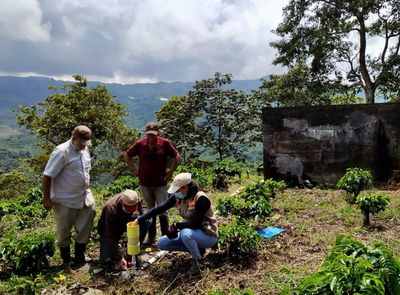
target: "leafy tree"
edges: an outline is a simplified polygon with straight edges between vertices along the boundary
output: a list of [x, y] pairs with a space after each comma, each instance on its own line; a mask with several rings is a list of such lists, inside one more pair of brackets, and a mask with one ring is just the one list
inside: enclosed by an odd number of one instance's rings
[[[259, 124], [258, 108], [254, 99], [243, 92], [239, 92], [234, 89], [229, 89], [228, 86], [232, 81], [232, 75], [228, 74], [224, 75], [220, 73], [216, 73], [213, 78], [205, 80], [196, 81], [192, 91], [188, 93], [187, 97], [174, 99], [161, 111], [157, 115], [161, 125], [165, 132], [166, 136], [176, 141], [177, 146], [185, 147], [192, 146], [191, 153], [193, 153], [193, 149], [199, 155], [205, 152], [215, 156], [220, 160], [228, 157], [243, 158], [243, 145], [253, 145], [255, 136], [257, 132]], [[186, 131], [186, 137], [181, 139], [182, 133]], [[181, 123], [181, 125], [172, 125], [172, 123]], [[167, 128], [167, 125], [174, 126], [173, 128]]]
[[188, 96], [172, 96], [156, 114], [157, 119], [161, 126], [162, 134], [172, 141], [181, 154], [181, 159], [186, 163], [189, 159], [198, 157], [199, 152], [196, 148], [195, 142], [198, 142], [198, 135], [195, 130], [195, 119], [201, 115], [199, 112], [194, 111], [194, 106], [191, 106], [193, 102], [189, 101]]
[[[368, 103], [374, 103], [377, 90], [385, 91], [387, 86], [398, 83], [399, 76], [394, 74], [400, 63], [399, 53], [400, 45], [400, 2], [396, 0], [359, 0], [355, 1], [335, 0], [291, 0], [283, 11], [284, 20], [280, 23], [275, 32], [281, 39], [270, 44], [278, 50], [278, 57], [274, 60], [274, 64], [281, 64], [285, 66], [293, 65], [306, 58], [311, 70], [320, 81], [338, 83], [344, 85], [358, 86], [363, 89]], [[374, 56], [369, 46], [380, 41], [382, 46], [380, 52]]]
[[287, 107], [313, 105], [346, 104], [359, 102], [361, 98], [356, 96], [356, 92], [348, 87], [334, 83], [325, 83], [317, 78], [311, 71], [304, 60], [290, 67], [289, 71], [285, 74], [281, 75], [270, 75], [270, 79], [261, 79], [262, 84], [258, 90], [254, 92], [255, 97], [260, 100], [261, 104], [274, 107]]
[[20, 126], [24, 126], [34, 134], [39, 140], [38, 146], [42, 149], [32, 162], [37, 171], [42, 171], [50, 153], [54, 147], [71, 137], [71, 131], [78, 125], [86, 125], [91, 128], [93, 132], [91, 154], [94, 158], [103, 156], [97, 163], [94, 168], [107, 167], [120, 161], [117, 160], [105, 160], [111, 156], [118, 158], [123, 150], [127, 148], [138, 135], [136, 131], [128, 128], [123, 124], [123, 120], [127, 115], [124, 106], [118, 102], [113, 101], [113, 97], [105, 86], [99, 85], [89, 89], [87, 87], [87, 81], [85, 77], [78, 75], [74, 75], [75, 82], [65, 84], [59, 93], [57, 88], [51, 87], [55, 92], [43, 101], [31, 107], [24, 106], [20, 106], [17, 121]]

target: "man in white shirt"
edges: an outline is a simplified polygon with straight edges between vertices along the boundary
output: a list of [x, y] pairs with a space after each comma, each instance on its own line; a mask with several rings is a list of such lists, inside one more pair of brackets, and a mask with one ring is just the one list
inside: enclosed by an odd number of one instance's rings
[[[57, 244], [60, 248], [60, 253], [64, 264], [78, 267], [85, 263], [85, 255], [86, 247], [90, 234], [95, 214], [95, 208], [94, 199], [89, 187], [90, 185], [90, 177], [91, 161], [88, 148], [92, 133], [88, 126], [80, 125], [73, 130], [71, 139], [57, 146], [53, 151], [43, 173], [42, 181], [43, 201], [43, 206], [48, 210], [53, 209], [57, 226]], [[72, 227], [75, 229], [75, 256], [71, 262], [70, 248]]]

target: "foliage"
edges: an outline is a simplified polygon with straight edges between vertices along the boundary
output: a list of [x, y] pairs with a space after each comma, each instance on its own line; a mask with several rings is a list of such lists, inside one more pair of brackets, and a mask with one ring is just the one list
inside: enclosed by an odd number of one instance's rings
[[245, 166], [245, 165], [239, 162], [232, 159], [227, 158], [214, 164], [213, 167], [214, 173], [218, 175], [218, 174], [222, 174], [229, 177], [240, 176], [246, 173], [249, 173], [249, 171]]
[[208, 290], [207, 295], [253, 295], [255, 294], [252, 290], [248, 288], [240, 289], [235, 288], [231, 288], [229, 292], [229, 293], [224, 292], [218, 289], [209, 291]]
[[[291, 0], [283, 11], [284, 19], [278, 26], [275, 32], [280, 39], [270, 44], [278, 50], [278, 57], [274, 60], [274, 64], [281, 64], [285, 66], [292, 66], [306, 59], [314, 79], [320, 81], [325, 85], [329, 84], [354, 87], [361, 87], [364, 91], [368, 103], [374, 103], [376, 91], [386, 92], [389, 85], [396, 85], [400, 76], [396, 73], [400, 63], [399, 53], [400, 45], [399, 35], [400, 29], [400, 12], [398, 0], [368, 0], [364, 1], [322, 0]], [[367, 45], [372, 44], [381, 44], [381, 50], [374, 55]], [[397, 92], [399, 88], [390, 87]]]
[[260, 235], [255, 231], [251, 222], [244, 219], [238, 218], [233, 218], [232, 222], [226, 225], [219, 226], [219, 232], [218, 247], [220, 248], [227, 249], [228, 255], [237, 256], [241, 256], [241, 255], [254, 253], [262, 239]]
[[33, 185], [33, 181], [27, 177], [24, 173], [16, 170], [14, 170], [8, 173], [4, 173], [0, 175], [0, 199], [11, 199], [24, 194]]
[[18, 274], [27, 274], [43, 272], [48, 266], [48, 260], [47, 256], [53, 256], [55, 251], [55, 240], [54, 235], [46, 233], [39, 234], [26, 234], [16, 238], [14, 235], [8, 235], [4, 236], [0, 244], [0, 261], [4, 262], [5, 266], [9, 269], [16, 272]]
[[178, 167], [174, 174], [175, 175], [186, 172], [191, 173], [193, 181], [202, 189], [208, 188], [211, 186], [213, 177], [212, 171], [209, 169], [203, 168], [199, 168], [192, 164], [193, 165], [182, 165], [178, 166]]
[[[196, 157], [206, 152], [219, 159], [220, 161], [228, 157], [239, 159], [243, 159], [243, 145], [252, 146], [260, 134], [254, 131], [260, 123], [259, 116], [255, 116], [259, 110], [255, 100], [250, 96], [236, 90], [227, 88], [232, 81], [231, 74], [226, 74], [216, 73], [213, 78], [205, 80], [196, 81], [192, 91], [188, 93], [187, 97], [180, 97], [167, 102], [161, 111], [157, 113], [157, 118], [164, 132], [165, 136], [172, 139], [178, 147], [185, 149], [189, 146], [193, 147], [188, 150], [181, 151], [186, 155], [184, 160], [190, 160], [189, 155]], [[175, 128], [168, 127], [172, 122], [182, 124], [180, 125], [171, 125]], [[181, 133], [185, 133], [184, 138]]]
[[157, 119], [160, 124], [162, 136], [165, 136], [173, 142], [181, 155], [181, 160], [184, 164], [190, 159], [197, 158], [199, 155], [199, 151], [196, 144], [192, 144], [197, 141], [198, 134], [195, 130], [196, 123], [196, 118], [200, 116], [201, 112], [196, 112], [191, 108], [186, 107], [192, 102], [188, 101], [188, 96], [173, 96], [166, 102], [156, 114]]
[[400, 268], [400, 263], [390, 252], [385, 245], [378, 244], [367, 246], [348, 237], [339, 236], [336, 241], [336, 244], [325, 259], [319, 271], [313, 275], [305, 279], [298, 288], [291, 292], [286, 292], [282, 294], [308, 295], [313, 294], [363, 294], [367, 295], [390, 294], [400, 294], [400, 282], [399, 278]]
[[373, 182], [373, 179], [370, 171], [359, 168], [348, 168], [344, 176], [340, 178], [337, 184], [337, 188], [345, 190], [349, 194], [355, 199], [361, 191], [371, 186]]
[[237, 195], [232, 195], [218, 199], [216, 208], [222, 216], [227, 216], [230, 214], [247, 219], [264, 220], [272, 213], [272, 207], [269, 200], [275, 196], [277, 192], [285, 188], [285, 184], [282, 180], [278, 182], [271, 179], [266, 180], [268, 181], [263, 181], [253, 184], [246, 185], [242, 192]]
[[347, 87], [331, 84], [326, 84], [316, 78], [303, 60], [290, 68], [286, 74], [280, 75], [270, 75], [269, 79], [261, 79], [262, 84], [257, 91], [254, 91], [253, 94], [259, 101], [263, 105], [273, 107], [288, 107], [299, 106], [322, 105], [336, 104], [353, 103], [360, 101], [360, 98], [356, 96], [357, 89], [353, 91]]
[[133, 177], [135, 176], [131, 175], [126, 175], [122, 176], [117, 179], [116, 179], [111, 182], [103, 196], [107, 198], [115, 195], [127, 189], [131, 189], [134, 190], [138, 188], [139, 186], [137, 177]]
[[43, 288], [43, 283], [28, 276], [20, 276], [12, 275], [7, 281], [0, 283], [0, 293], [3, 294], [15, 294], [32, 295], [39, 294], [41, 289]]
[[374, 215], [382, 211], [384, 211], [390, 200], [388, 196], [383, 193], [370, 194], [362, 193], [357, 196], [356, 203], [364, 214], [364, 225], [369, 226], [370, 224], [369, 215], [370, 213]]
[[123, 123], [123, 119], [127, 114], [123, 105], [114, 101], [112, 96], [106, 87], [100, 85], [87, 89], [87, 79], [79, 75], [74, 75], [75, 83], [68, 83], [63, 86], [60, 93], [56, 87], [51, 88], [56, 91], [43, 101], [30, 107], [20, 106], [17, 121], [20, 126], [24, 126], [33, 133], [39, 140], [40, 153], [31, 161], [32, 166], [38, 171], [42, 171], [50, 153], [55, 147], [70, 138], [72, 130], [78, 125], [87, 125], [93, 131], [91, 154], [95, 158], [99, 155], [103, 155], [103, 161], [110, 157], [119, 158], [121, 154], [138, 135], [136, 131], [128, 128]]

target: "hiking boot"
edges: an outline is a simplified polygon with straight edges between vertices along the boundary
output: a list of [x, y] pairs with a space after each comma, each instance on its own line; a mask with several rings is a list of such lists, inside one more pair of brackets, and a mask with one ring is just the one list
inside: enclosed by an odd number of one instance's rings
[[191, 265], [188, 271], [188, 274], [195, 275], [203, 274], [204, 272], [208, 271], [208, 269], [205, 264], [203, 259], [195, 260], [197, 259], [192, 259]]

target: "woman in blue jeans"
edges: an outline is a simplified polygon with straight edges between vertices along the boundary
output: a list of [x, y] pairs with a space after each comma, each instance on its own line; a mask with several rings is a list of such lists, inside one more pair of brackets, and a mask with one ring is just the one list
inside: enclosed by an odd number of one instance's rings
[[181, 222], [176, 222], [170, 225], [167, 235], [161, 237], [157, 243], [158, 249], [173, 251], [185, 251], [190, 253], [197, 262], [202, 261], [206, 248], [211, 248], [217, 243], [218, 233], [217, 222], [209, 199], [204, 192], [200, 191], [198, 187], [192, 180], [190, 173], [180, 173], [174, 179], [168, 191], [171, 195], [168, 199], [158, 206], [153, 208], [137, 218], [137, 222], [141, 225], [145, 221], [158, 215], [166, 211], [175, 206], [185, 221]]

